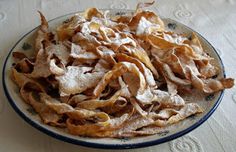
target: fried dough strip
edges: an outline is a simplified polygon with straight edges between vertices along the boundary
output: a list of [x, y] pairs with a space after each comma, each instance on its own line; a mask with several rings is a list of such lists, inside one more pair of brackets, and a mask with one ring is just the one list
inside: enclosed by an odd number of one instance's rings
[[163, 120], [159, 119], [154, 122], [155, 125], [161, 127], [162, 127], [176, 123], [190, 116], [198, 113], [202, 113], [203, 111], [201, 107], [200, 107], [195, 103], [188, 103], [184, 105], [179, 111], [174, 111], [178, 114], [174, 115], [173, 115], [167, 120]]
[[75, 109], [71, 106], [65, 103], [61, 103], [61, 102], [43, 93], [41, 93], [40, 96], [41, 96], [41, 100], [48, 106], [57, 113], [60, 114], [65, 114], [69, 116], [70, 118], [78, 120], [85, 119], [87, 119], [91, 117], [95, 117], [102, 121], [106, 121], [110, 119], [108, 115], [106, 113], [102, 112], [96, 112], [84, 109], [80, 109], [80, 108]]
[[37, 12], [40, 14], [41, 22], [41, 24], [37, 33], [37, 36], [35, 40], [35, 48], [36, 54], [37, 54], [39, 50], [43, 49], [47, 46], [48, 46], [50, 42], [49, 41], [49, 32], [48, 27], [49, 29], [48, 23], [46, 19], [40, 11]]
[[107, 106], [111, 105], [110, 106], [115, 103], [118, 99], [121, 93], [121, 90], [118, 90], [111, 98], [104, 100], [96, 99], [86, 100], [81, 102], [77, 104], [77, 107], [84, 108], [84, 109], [88, 109], [92, 110], [103, 107]]
[[139, 60], [133, 57], [131, 57], [125, 54], [121, 53], [117, 54], [116, 53], [116, 58], [117, 58], [119, 62], [126, 61], [132, 63], [134, 63], [144, 75], [148, 84], [150, 85], [148, 86], [155, 88], [156, 86], [156, 84], [153, 76], [150, 70], [143, 65]]
[[146, 86], [146, 82], [144, 77], [139, 70], [135, 64], [127, 62], [120, 62], [116, 64], [111, 71], [107, 72], [102, 79], [95, 88], [93, 93], [95, 97], [98, 97], [102, 92], [110, 81], [115, 79], [127, 72], [129, 72], [133, 73], [138, 76], [140, 81], [139, 83], [140, 85], [138, 91], [139, 92], [142, 94], [144, 91]]
[[234, 79], [230, 78], [224, 79], [224, 78], [219, 80], [209, 79], [206, 80], [198, 78], [196, 75], [194, 75], [191, 69], [189, 69], [191, 74], [191, 77], [192, 85], [196, 88], [205, 92], [206, 93], [213, 93], [219, 91], [220, 91], [226, 88], [230, 88], [233, 87], [234, 83]]
[[114, 136], [114, 131], [122, 127], [123, 123], [129, 118], [129, 114], [124, 114], [120, 117], [119, 117], [111, 119], [108, 121], [106, 126], [104, 126], [100, 124], [97, 123], [93, 124], [75, 125], [72, 121], [72, 119], [68, 119], [67, 122], [68, 131], [72, 134], [77, 135], [83, 136], [96, 137], [109, 137]]

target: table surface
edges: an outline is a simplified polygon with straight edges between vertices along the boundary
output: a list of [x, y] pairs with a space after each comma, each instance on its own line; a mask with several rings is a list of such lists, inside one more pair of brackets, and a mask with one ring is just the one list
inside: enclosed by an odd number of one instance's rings
[[[184, 0], [158, 0], [153, 6], [149, 8], [155, 11], [164, 17], [171, 18], [179, 21], [192, 28], [204, 36], [217, 50], [223, 60], [226, 69], [226, 73], [228, 77], [236, 78], [236, 72], [235, 64], [236, 58], [236, 0], [200, 0], [196, 1]], [[49, 20], [59, 16], [73, 12], [81, 11], [89, 7], [120, 9], [134, 9], [138, 1], [134, 0], [57, 0], [0, 0], [0, 61], [2, 66], [6, 55], [21, 36], [39, 24], [38, 10], [42, 11]], [[226, 91], [224, 97], [220, 105], [214, 114], [202, 125], [190, 133], [173, 141], [159, 145], [146, 148], [122, 151], [139, 151], [152, 152], [156, 151], [171, 152], [236, 152], [236, 87]], [[16, 151], [21, 152], [54, 152], [101, 151], [105, 151], [83, 147], [63, 142], [48, 136], [44, 134], [32, 127], [19, 117], [9, 104], [4, 94], [1, 82], [0, 93], [0, 152], [12, 152]]]

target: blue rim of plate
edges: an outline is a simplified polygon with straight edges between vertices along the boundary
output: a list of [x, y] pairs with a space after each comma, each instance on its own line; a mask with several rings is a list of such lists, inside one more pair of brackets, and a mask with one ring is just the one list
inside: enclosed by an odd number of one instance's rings
[[[6, 64], [12, 52], [21, 40], [26, 36], [32, 32], [40, 26], [38, 26], [33, 29], [22, 36], [16, 43], [12, 48], [8, 54], [4, 62], [2, 73], [2, 81], [4, 92], [10, 104], [16, 112], [17, 113], [28, 123], [35, 128], [44, 133], [50, 136], [65, 142], [78, 145], [92, 148], [109, 149], [130, 149], [147, 147], [156, 145], [164, 143], [172, 140], [182, 136], [192, 131], [198, 127], [206, 121], [213, 113], [216, 110], [220, 103], [222, 99], [224, 94], [224, 90], [222, 90], [216, 102], [210, 111], [197, 122], [195, 123], [191, 126], [183, 130], [169, 136], [163, 137], [163, 138], [151, 141], [134, 144], [124, 144], [126, 143], [118, 144], [109, 144], [109, 145], [97, 143], [87, 142], [82, 140], [78, 140], [67, 137], [51, 131], [36, 123], [29, 118], [18, 108], [7, 89], [5, 81]], [[220, 56], [216, 50], [211, 44], [208, 40], [207, 40], [200, 34], [194, 30], [184, 24], [168, 18], [168, 19], [173, 21], [196, 33], [213, 49], [217, 56], [219, 60], [222, 67], [223, 76], [224, 78], [226, 77], [224, 65]], [[48, 22], [67, 16], [72, 15], [80, 12], [74, 12], [68, 14], [57, 17], [48, 21]], [[132, 10], [121, 10], [117, 9], [117, 11], [134, 11]], [[110, 10], [108, 9], [103, 9], [106, 10]]]

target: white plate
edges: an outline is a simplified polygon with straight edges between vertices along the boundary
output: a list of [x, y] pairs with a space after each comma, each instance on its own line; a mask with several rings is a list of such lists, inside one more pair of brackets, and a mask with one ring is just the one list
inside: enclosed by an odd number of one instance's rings
[[[196, 128], [209, 118], [218, 106], [223, 96], [223, 91], [214, 94], [209, 96], [203, 96], [196, 98], [191, 98], [192, 102], [196, 101], [200, 106], [204, 108], [204, 112], [196, 116], [190, 117], [178, 123], [173, 125], [167, 129], [167, 128], [161, 133], [154, 135], [142, 137], [128, 138], [119, 139], [105, 138], [88, 138], [71, 135], [64, 130], [44, 124], [42, 122], [39, 116], [34, 112], [32, 108], [23, 101], [19, 93], [19, 89], [14, 82], [10, 79], [10, 69], [13, 63], [12, 52], [22, 50], [27, 54], [31, 53], [33, 49], [37, 28], [35, 28], [23, 36], [15, 45], [9, 53], [5, 61], [3, 71], [3, 84], [5, 93], [10, 103], [14, 109], [23, 119], [34, 127], [47, 134], [58, 139], [68, 142], [89, 147], [118, 149], [133, 148], [144, 147], [159, 144], [174, 139], [183, 135], [191, 131]], [[219, 56], [214, 48], [208, 41], [198, 34], [198, 36], [204, 48], [211, 57], [215, 58], [214, 64], [218, 66], [221, 70], [217, 78], [221, 78], [225, 77], [223, 64]], [[180, 23], [170, 19], [163, 19], [167, 29], [179, 33], [184, 33], [190, 35], [194, 31], [186, 26]], [[75, 13], [67, 15], [61, 16], [49, 21], [50, 28], [54, 28], [73, 15]], [[123, 10], [110, 10], [110, 15], [119, 14], [131, 14], [133, 11]]]

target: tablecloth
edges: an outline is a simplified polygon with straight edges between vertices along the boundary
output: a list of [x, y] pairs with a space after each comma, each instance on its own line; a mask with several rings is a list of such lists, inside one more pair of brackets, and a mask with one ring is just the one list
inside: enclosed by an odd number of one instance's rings
[[[200, 0], [196, 1], [188, 0], [158, 0], [150, 9], [155, 11], [163, 17], [171, 18], [180, 22], [192, 28], [204, 36], [217, 50], [223, 60], [225, 67], [227, 76], [235, 78], [236, 76], [236, 0]], [[141, 1], [131, 0], [0, 0], [0, 45], [1, 69], [6, 55], [21, 36], [33, 28], [39, 25], [39, 18], [36, 10], [42, 11], [49, 20], [59, 16], [73, 12], [81, 11], [89, 7], [120, 9], [135, 9], [136, 4]], [[165, 152], [236, 152], [236, 87], [226, 91], [223, 99], [220, 105], [214, 114], [202, 125], [190, 133], [172, 141], [152, 147], [130, 150], [124, 150], [122, 151], [144, 152], [152, 152], [156, 151]], [[9, 104], [4, 94], [1, 82], [0, 93], [0, 152], [61, 152], [106, 151], [104, 150], [92, 149], [63, 142], [48, 136], [44, 134], [32, 127], [23, 120], [17, 114]]]

